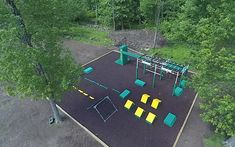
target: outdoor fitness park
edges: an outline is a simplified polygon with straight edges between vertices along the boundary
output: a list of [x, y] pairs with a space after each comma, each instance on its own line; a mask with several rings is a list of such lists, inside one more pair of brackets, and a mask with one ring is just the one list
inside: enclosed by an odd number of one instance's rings
[[172, 147], [177, 141], [177, 137], [186, 119], [190, 113], [195, 98], [195, 94], [192, 89], [186, 88], [188, 69], [189, 66], [180, 65], [168, 60], [156, 57], [128, 52], [128, 48], [125, 44], [119, 48], [119, 52], [112, 51], [89, 63], [84, 66], [84, 75], [79, 85], [74, 86], [74, 90], [65, 94], [64, 98], [58, 105], [63, 111], [79, 124], [88, 130], [105, 145], [113, 147]]

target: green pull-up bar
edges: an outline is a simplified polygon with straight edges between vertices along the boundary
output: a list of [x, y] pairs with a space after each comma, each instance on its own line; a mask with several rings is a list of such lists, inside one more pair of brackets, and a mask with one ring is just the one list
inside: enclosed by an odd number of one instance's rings
[[122, 51], [121, 53], [128, 56], [135, 58], [138, 58], [142, 56], [132, 53], [123, 51]]

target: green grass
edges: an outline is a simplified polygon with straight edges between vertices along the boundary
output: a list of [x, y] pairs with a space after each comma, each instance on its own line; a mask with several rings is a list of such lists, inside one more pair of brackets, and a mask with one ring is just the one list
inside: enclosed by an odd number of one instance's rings
[[102, 31], [96, 28], [87, 27], [87, 26], [76, 25], [71, 27], [67, 30], [65, 30], [63, 31], [63, 35], [67, 38], [71, 38], [79, 41], [84, 43], [99, 46], [103, 46], [107, 47], [113, 45], [113, 41], [109, 38], [108, 37], [108, 31]]
[[167, 58], [170, 59], [175, 62], [181, 64], [189, 64], [191, 59], [191, 53], [192, 49], [186, 45], [171, 45], [169, 46], [157, 49], [150, 49], [149, 54], [159, 56], [163, 58]]
[[214, 135], [207, 137], [209, 138], [204, 138], [203, 141], [204, 147], [222, 147], [223, 146], [222, 142], [223, 144], [224, 137], [221, 137], [223, 136], [212, 134]]

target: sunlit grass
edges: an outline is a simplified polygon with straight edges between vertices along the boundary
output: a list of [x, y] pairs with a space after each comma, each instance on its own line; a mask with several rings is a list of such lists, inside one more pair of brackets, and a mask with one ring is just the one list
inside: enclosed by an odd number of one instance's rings
[[163, 58], [171, 59], [171, 60], [180, 64], [189, 64], [191, 59], [191, 53], [192, 49], [186, 45], [170, 45], [172, 46], [167, 46], [162, 48], [152, 49], [150, 49], [149, 54], [162, 57]]
[[84, 43], [99, 46], [109, 46], [113, 45], [113, 41], [109, 38], [108, 37], [108, 31], [102, 31], [96, 28], [94, 28], [86, 26], [77, 25], [69, 28], [68, 30], [62, 32], [67, 39], [68, 37], [79, 41]]

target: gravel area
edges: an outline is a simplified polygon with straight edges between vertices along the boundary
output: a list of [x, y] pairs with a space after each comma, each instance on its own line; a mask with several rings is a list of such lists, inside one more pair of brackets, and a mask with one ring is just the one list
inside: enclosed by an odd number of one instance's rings
[[[124, 38], [126, 38], [128, 46], [139, 51], [144, 49], [152, 48], [154, 43], [154, 38], [155, 34], [153, 31], [145, 30], [126, 30], [122, 31], [118, 31], [112, 32], [109, 34], [109, 37], [113, 39], [115, 43], [116, 47], [117, 46], [122, 42], [123, 42]], [[162, 36], [163, 35], [157, 34], [158, 38], [159, 38], [157, 42], [157, 46], [155, 47], [161, 47], [165, 45], [166, 41]]]

